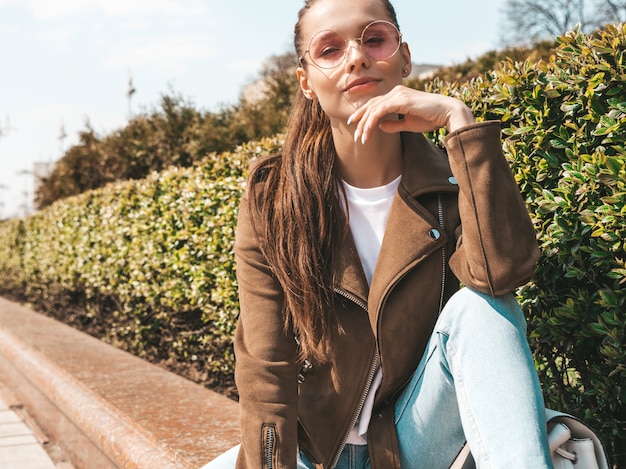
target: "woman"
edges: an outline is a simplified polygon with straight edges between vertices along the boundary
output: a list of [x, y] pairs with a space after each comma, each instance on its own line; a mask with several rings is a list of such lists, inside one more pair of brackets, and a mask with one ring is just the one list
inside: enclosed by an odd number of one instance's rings
[[[530, 279], [538, 256], [535, 236], [522, 199], [501, 150], [498, 122], [476, 123], [469, 109], [459, 100], [404, 88], [402, 82], [412, 69], [408, 45], [402, 42], [394, 9], [387, 0], [307, 0], [295, 28], [295, 46], [300, 62], [297, 72], [300, 88], [290, 119], [283, 154], [265, 159], [254, 166], [240, 211], [235, 247], [241, 311], [235, 339], [236, 379], [240, 395], [242, 444], [238, 452], [237, 468], [448, 468], [466, 439], [479, 468], [550, 468], [540, 387], [526, 341], [524, 318], [510, 292]], [[421, 133], [446, 127], [446, 154], [426, 140]]]

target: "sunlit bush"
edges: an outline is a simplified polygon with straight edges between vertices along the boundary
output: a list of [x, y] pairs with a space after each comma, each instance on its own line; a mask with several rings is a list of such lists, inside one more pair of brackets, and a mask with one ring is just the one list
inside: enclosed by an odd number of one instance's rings
[[535, 224], [542, 253], [534, 280], [518, 292], [529, 323], [529, 334], [548, 405], [579, 415], [600, 430], [619, 458], [617, 467], [626, 467], [626, 152], [626, 26], [610, 27], [590, 37], [574, 32], [558, 39], [556, 54], [549, 63], [505, 63], [497, 70], [463, 87], [436, 82], [434, 89], [444, 93], [457, 95], [470, 104], [479, 116], [503, 121], [504, 149]]
[[249, 162], [259, 154], [276, 151], [280, 139], [267, 139], [258, 143], [243, 145], [234, 152], [209, 156], [196, 168], [172, 169], [138, 180], [109, 184], [105, 188], [62, 200], [22, 221], [14, 220], [0, 225], [0, 267], [3, 277], [11, 278], [12, 286], [19, 285], [31, 301], [41, 308], [60, 307], [77, 300], [84, 309], [73, 321], [88, 325], [91, 331], [100, 331], [108, 341], [143, 357], [158, 361], [194, 362], [198, 368], [215, 375], [229, 376], [233, 373], [232, 335], [238, 311], [237, 286], [234, 274], [233, 247], [237, 210]]

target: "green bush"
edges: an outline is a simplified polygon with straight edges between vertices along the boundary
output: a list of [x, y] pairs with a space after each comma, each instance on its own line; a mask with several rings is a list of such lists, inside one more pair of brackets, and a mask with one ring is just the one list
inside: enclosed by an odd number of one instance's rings
[[548, 405], [583, 417], [600, 432], [610, 446], [618, 467], [626, 467], [626, 268], [625, 264], [626, 214], [626, 25], [608, 27], [592, 36], [585, 36], [575, 31], [558, 39], [559, 45], [551, 62], [504, 63], [501, 68], [463, 87], [435, 83], [434, 90], [461, 97], [486, 119], [500, 119], [503, 123], [505, 137], [504, 148], [535, 224], [542, 253], [534, 280], [518, 292], [529, 323], [529, 335]]
[[[529, 322], [529, 335], [548, 406], [580, 415], [600, 432], [617, 467], [626, 467], [626, 262], [625, 246], [626, 150], [625, 25], [611, 26], [589, 37], [575, 31], [558, 39], [558, 46], [549, 62], [504, 62], [494, 71], [463, 85], [435, 81], [429, 89], [464, 99], [480, 119], [501, 119], [505, 138], [503, 146], [536, 227], [542, 254], [535, 278], [517, 292]], [[279, 150], [279, 139], [244, 146], [231, 153], [210, 155], [199, 168], [172, 169], [135, 182], [118, 183], [57, 203], [23, 221], [11, 220], [0, 225], [0, 269], [7, 285], [21, 286], [37, 304], [82, 302], [82, 321], [97, 325], [110, 341], [149, 359], [194, 363], [211, 375], [227, 377], [233, 374], [232, 333], [238, 310], [232, 251], [236, 213], [248, 162], [259, 154]]]
[[72, 313], [80, 316], [72, 321], [103, 337], [108, 341], [139, 356], [158, 362], [191, 363], [214, 380], [228, 380], [233, 372], [232, 335], [238, 311], [237, 287], [232, 253], [237, 210], [249, 162], [261, 153], [277, 151], [280, 139], [267, 139], [259, 143], [243, 145], [236, 152], [210, 155], [197, 168], [173, 168], [141, 180], [112, 183], [101, 189], [62, 200], [22, 221], [12, 220], [0, 225], [0, 242], [9, 249], [0, 250], [0, 272], [25, 292], [27, 299], [43, 310], [78, 302], [83, 309]]
[[445, 82], [455, 82], [463, 84], [468, 82], [475, 78], [483, 76], [486, 71], [492, 70], [496, 67], [503, 61], [510, 60], [518, 61], [529, 60], [535, 62], [543, 59], [547, 59], [554, 54], [555, 41], [542, 41], [529, 46], [509, 47], [502, 50], [495, 50], [489, 51], [475, 59], [467, 59], [461, 63], [440, 67], [433, 71], [429, 78], [419, 77], [408, 79], [407, 86], [417, 89], [423, 89], [429, 86], [434, 78], [438, 79]]

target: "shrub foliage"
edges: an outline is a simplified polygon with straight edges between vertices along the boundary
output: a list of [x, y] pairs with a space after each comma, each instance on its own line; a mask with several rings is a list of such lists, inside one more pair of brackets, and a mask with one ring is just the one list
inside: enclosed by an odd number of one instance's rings
[[[64, 199], [24, 220], [10, 220], [0, 225], [0, 270], [7, 281], [2, 289], [6, 292], [20, 291], [38, 307], [106, 339], [110, 342], [137, 355], [158, 362], [187, 363], [211, 378], [204, 381], [228, 383], [233, 373], [232, 334], [238, 311], [237, 286], [234, 273], [233, 247], [237, 210], [249, 161], [261, 153], [276, 151], [281, 141], [276, 138], [241, 146], [235, 152], [209, 155], [200, 166], [189, 168], [171, 168], [143, 179], [112, 183], [101, 189]], [[80, 307], [71, 309], [74, 317], [68, 319], [68, 302]]]
[[[560, 37], [553, 56], [547, 61], [503, 62], [493, 71], [462, 85], [435, 80], [428, 89], [460, 97], [482, 118], [503, 121], [504, 149], [535, 224], [542, 253], [535, 278], [517, 292], [529, 321], [529, 335], [548, 406], [582, 416], [602, 434], [617, 467], [626, 467], [626, 256], [625, 252], [626, 224], [626, 108], [625, 67], [626, 25], [608, 27], [589, 37], [576, 31]], [[194, 168], [169, 169], [140, 180], [109, 184], [105, 188], [60, 201], [25, 220], [11, 220], [0, 225], [0, 265], [5, 287], [23, 288], [38, 305], [68, 297], [82, 301], [82, 321], [97, 325], [108, 340], [148, 359], [193, 363], [210, 375], [228, 378], [233, 372], [232, 334], [238, 309], [232, 252], [236, 215], [248, 163], [257, 155], [280, 150], [280, 138], [240, 146], [235, 152], [211, 155]]]
[[575, 30], [559, 38], [554, 56], [547, 62], [503, 62], [498, 69], [463, 86], [435, 81], [430, 90], [458, 96], [471, 106], [476, 114], [486, 119], [499, 119], [503, 122], [504, 149], [535, 224], [542, 253], [534, 280], [517, 292], [529, 322], [529, 335], [548, 406], [565, 410], [583, 417], [609, 441], [618, 467], [626, 467], [626, 220], [626, 51], [626, 25], [610, 26], [588, 37]]

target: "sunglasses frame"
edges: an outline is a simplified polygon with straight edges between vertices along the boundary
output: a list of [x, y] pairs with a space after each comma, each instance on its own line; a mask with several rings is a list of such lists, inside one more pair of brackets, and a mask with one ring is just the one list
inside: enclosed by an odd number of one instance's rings
[[[351, 41], [358, 42], [364, 54], [373, 60], [386, 60], [394, 56], [398, 51], [402, 43], [402, 34], [397, 26], [391, 22], [386, 20], [375, 20], [365, 26], [360, 36], [352, 39], [345, 39], [344, 36], [336, 31], [328, 29], [320, 31], [314, 34], [309, 41], [309, 45], [307, 49], [298, 59], [299, 65], [303, 67], [304, 58], [307, 53], [309, 54], [311, 64], [321, 69], [325, 69], [327, 70], [339, 67], [345, 60], [349, 48], [349, 44]], [[367, 51], [363, 46], [363, 37], [367, 29], [371, 26], [380, 23], [384, 23], [394, 28], [398, 35], [398, 43], [394, 51], [387, 57], [378, 59], [370, 56]], [[310, 54], [310, 50], [313, 39], [323, 32], [332, 32], [340, 36], [345, 41], [345, 47], [342, 58], [336, 65], [330, 66], [323, 66], [316, 63]]]

